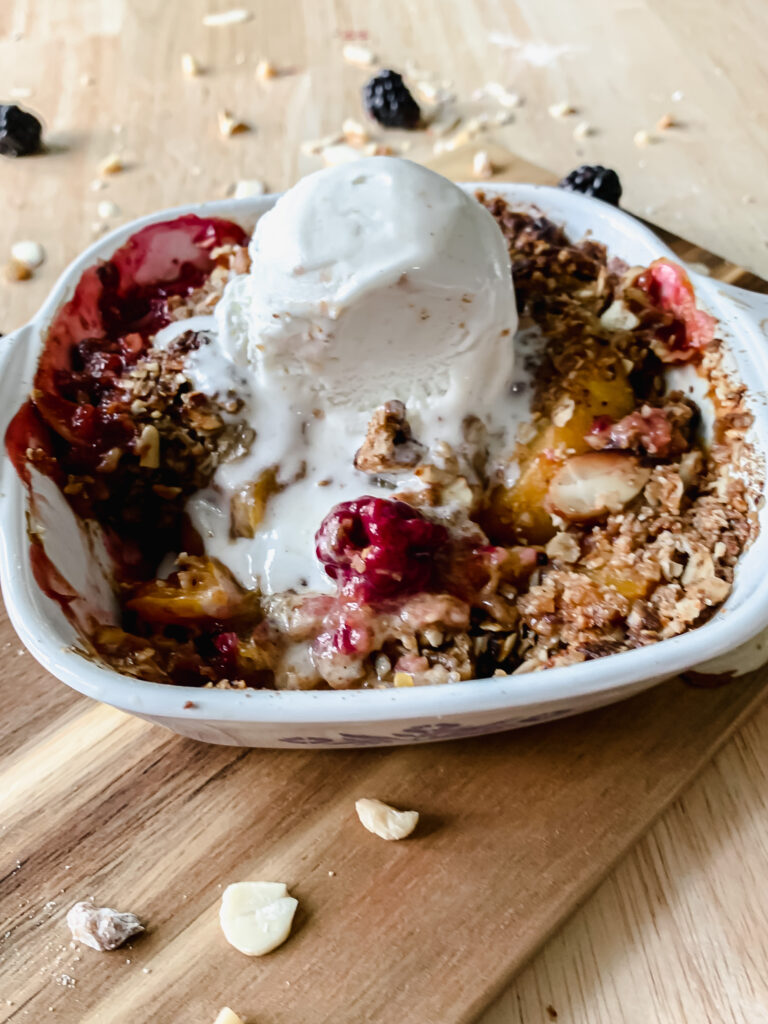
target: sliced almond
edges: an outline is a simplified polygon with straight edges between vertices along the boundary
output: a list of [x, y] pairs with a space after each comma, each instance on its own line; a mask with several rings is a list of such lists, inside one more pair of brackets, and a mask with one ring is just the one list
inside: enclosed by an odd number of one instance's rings
[[273, 950], [283, 943], [289, 936], [298, 901], [289, 895], [285, 883], [256, 881], [236, 883], [228, 886], [223, 892], [220, 913], [220, 923], [227, 941], [242, 953], [251, 956], [261, 956]]
[[397, 840], [405, 838], [413, 832], [418, 823], [419, 815], [418, 811], [399, 811], [377, 799], [364, 798], [356, 801], [355, 808], [361, 824], [370, 832], [386, 840]]
[[572, 522], [588, 521], [598, 518], [610, 512], [619, 512], [639, 494], [650, 476], [650, 470], [640, 465], [637, 459], [614, 452], [605, 452], [590, 453], [572, 457], [564, 464], [551, 481], [545, 503], [548, 511]]

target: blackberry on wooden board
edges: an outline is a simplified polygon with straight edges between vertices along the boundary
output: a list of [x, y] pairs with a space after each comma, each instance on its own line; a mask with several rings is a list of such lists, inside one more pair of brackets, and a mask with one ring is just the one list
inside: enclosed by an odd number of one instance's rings
[[383, 70], [369, 80], [363, 88], [363, 103], [368, 114], [385, 127], [411, 129], [416, 128], [421, 118], [421, 112], [419, 106], [404, 83], [401, 75], [393, 70]]
[[0, 104], [0, 155], [14, 157], [30, 155], [39, 151], [41, 147], [42, 129], [40, 121], [31, 113], [14, 104]]
[[566, 190], [578, 192], [595, 197], [618, 207], [622, 192], [622, 187], [616, 172], [601, 165], [582, 165], [570, 173], [559, 182], [559, 187]]

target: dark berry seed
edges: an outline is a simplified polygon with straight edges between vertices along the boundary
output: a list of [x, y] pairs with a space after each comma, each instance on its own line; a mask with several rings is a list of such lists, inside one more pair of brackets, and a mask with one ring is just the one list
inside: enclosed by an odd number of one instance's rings
[[383, 70], [367, 82], [363, 89], [363, 103], [368, 114], [385, 127], [411, 129], [416, 128], [420, 121], [421, 115], [420, 109], [404, 82], [400, 74], [391, 70]]
[[39, 151], [41, 145], [42, 127], [40, 121], [32, 114], [15, 105], [0, 105], [0, 155], [15, 157], [29, 155]]
[[580, 192], [602, 200], [618, 207], [622, 192], [621, 184], [616, 172], [599, 165], [583, 165], [573, 171], [559, 182], [559, 187], [566, 190]]

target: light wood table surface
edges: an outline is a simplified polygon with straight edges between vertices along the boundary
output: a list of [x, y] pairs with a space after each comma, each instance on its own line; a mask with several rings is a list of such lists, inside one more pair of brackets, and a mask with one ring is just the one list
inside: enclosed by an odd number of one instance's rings
[[[51, 152], [31, 160], [0, 160], [0, 263], [17, 239], [43, 242], [49, 257], [30, 282], [0, 282], [1, 330], [12, 330], [34, 311], [65, 264], [103, 228], [99, 203], [115, 203], [109, 225], [167, 205], [220, 196], [240, 178], [259, 178], [278, 190], [320, 164], [299, 152], [300, 142], [338, 129], [344, 117], [361, 118], [358, 91], [367, 74], [342, 61], [343, 32], [366, 31], [369, 45], [387, 66], [403, 69], [409, 61], [438, 78], [450, 79], [464, 99], [489, 80], [500, 82], [524, 98], [512, 124], [494, 130], [494, 140], [560, 174], [583, 162], [604, 162], [620, 171], [628, 209], [768, 277], [768, 211], [764, 178], [768, 159], [768, 70], [763, 49], [768, 35], [768, 3], [757, 0], [526, 0], [364, 0], [167, 0], [5, 0], [0, 6], [0, 99], [13, 97], [44, 115]], [[763, 709], [727, 746], [689, 792], [667, 813], [483, 1018], [482, 1024], [705, 1022], [768, 1023], [768, 895], [765, 884], [768, 846], [768, 709]], [[203, 27], [203, 14], [239, 6], [253, 12], [250, 21], [229, 27]], [[118, 151], [127, 166], [98, 191], [91, 189], [101, 158]], [[224, 140], [217, 131], [216, 113], [226, 107], [253, 130]], [[254, 69], [262, 57], [291, 72], [266, 83], [257, 80]], [[207, 72], [191, 80], [181, 75], [180, 56], [192, 52]], [[578, 113], [552, 118], [547, 107], [567, 100]], [[679, 124], [663, 133], [654, 126], [668, 112]], [[651, 132], [651, 144], [638, 148], [633, 140], [639, 129]], [[586, 121], [594, 133], [577, 141], [572, 131]]]

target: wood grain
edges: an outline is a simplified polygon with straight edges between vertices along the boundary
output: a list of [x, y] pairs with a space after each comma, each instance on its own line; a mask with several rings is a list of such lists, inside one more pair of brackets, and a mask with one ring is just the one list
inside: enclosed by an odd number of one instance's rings
[[[147, 1019], [208, 1021], [226, 1000], [258, 1022], [338, 1020], [471, 1020], [540, 939], [596, 880], [717, 744], [690, 709], [716, 716], [724, 733], [759, 700], [759, 682], [716, 693], [689, 692], [676, 685], [584, 719], [525, 734], [411, 752], [262, 754], [201, 748], [86, 702], [41, 673], [1, 621], [3, 699], [0, 859], [0, 1020], [50, 1016], [63, 1021]], [[692, 6], [682, 0], [582, 0], [576, 17], [566, 0], [425, 0], [421, 4], [294, 0], [248, 2], [256, 17], [236, 29], [202, 29], [202, 11], [233, 6], [224, 0], [159, 6], [149, 0], [9, 0], [0, 6], [0, 96], [21, 85], [46, 119], [52, 153], [30, 161], [0, 161], [5, 211], [0, 231], [0, 262], [18, 237], [41, 240], [50, 258], [30, 282], [0, 285], [4, 330], [31, 316], [65, 263], [96, 235], [98, 201], [108, 197], [121, 207], [116, 222], [165, 205], [220, 195], [239, 177], [261, 177], [278, 189], [315, 164], [298, 155], [298, 143], [359, 115], [358, 89], [366, 74], [340, 63], [340, 31], [365, 28], [383, 60], [401, 67], [406, 58], [455, 80], [462, 95], [494, 78], [519, 91], [527, 102], [492, 140], [560, 173], [586, 158], [618, 167], [625, 185], [625, 207], [767, 274], [768, 228], [762, 170], [768, 156], [763, 49], [768, 8], [755, 0]], [[764, 962], [768, 915], [765, 887], [768, 712], [763, 708], [483, 1018], [486, 1024], [549, 1021], [548, 1005], [573, 1024], [768, 1020]], [[214, 923], [218, 887], [251, 871], [281, 873], [303, 900], [295, 938], [269, 960], [249, 962], [224, 945]], [[70, 901], [87, 894], [149, 914], [151, 933], [123, 956], [70, 951], [61, 921]], [[352, 780], [387, 788], [374, 794], [425, 810], [429, 834], [394, 849], [360, 832], [351, 812]], [[637, 128], [650, 128], [667, 108], [684, 124], [641, 152], [631, 142]], [[225, 141], [215, 131], [215, 112], [225, 105], [250, 120], [256, 131]], [[99, 193], [89, 190], [99, 159], [117, 148], [129, 166]], [[651, 717], [683, 723], [633, 758], [615, 740], [648, 740]], [[437, 891], [451, 910], [461, 893], [480, 892], [472, 933], [461, 929], [473, 907], [446, 921]], [[298, 72], [265, 86], [254, 81], [255, 64], [262, 55]], [[688, 247], [684, 253], [748, 287], [756, 280]], [[539, 66], [516, 40], [571, 48]], [[201, 79], [183, 80], [178, 59], [189, 50], [208, 68]], [[576, 118], [554, 121], [545, 108], [566, 97], [580, 110]], [[503, 925], [485, 925], [482, 911], [498, 911], [499, 893], [509, 893]], [[608, 815], [607, 835], [596, 843], [592, 807]], [[576, 143], [571, 128], [583, 117], [598, 131]], [[588, 781], [598, 790], [576, 813]], [[528, 858], [515, 843], [534, 839]], [[627, 807], [609, 801], [614, 788]]]

